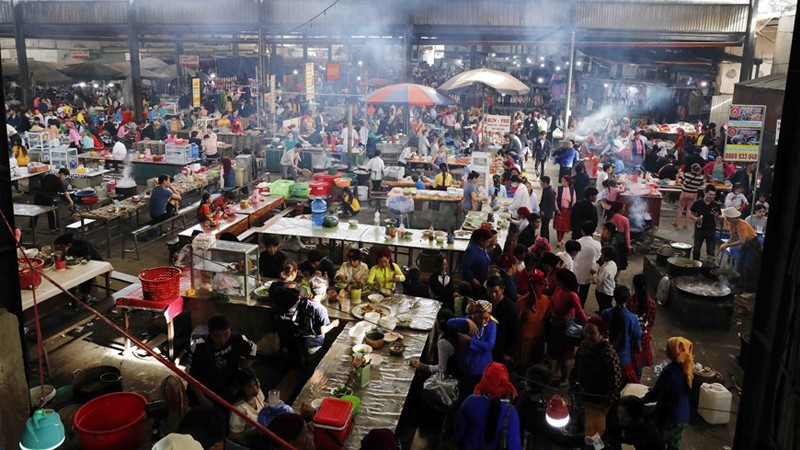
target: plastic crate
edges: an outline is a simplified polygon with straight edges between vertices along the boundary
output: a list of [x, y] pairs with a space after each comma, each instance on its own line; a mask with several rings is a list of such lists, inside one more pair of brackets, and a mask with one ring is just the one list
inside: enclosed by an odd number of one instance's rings
[[289, 191], [290, 187], [295, 183], [291, 180], [277, 180], [270, 183], [270, 194], [275, 195], [286, 197], [289, 197]]
[[306, 198], [309, 196], [311, 189], [308, 183], [304, 182], [294, 183], [289, 189], [290, 195], [291, 197]]
[[178, 164], [187, 164], [192, 162], [192, 149], [191, 144], [178, 144], [170, 143], [165, 145], [165, 161], [169, 163]]

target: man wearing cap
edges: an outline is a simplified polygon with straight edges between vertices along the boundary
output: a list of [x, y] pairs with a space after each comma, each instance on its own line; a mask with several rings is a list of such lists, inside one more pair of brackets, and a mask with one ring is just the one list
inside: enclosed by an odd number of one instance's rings
[[[730, 239], [719, 247], [718, 253], [725, 251], [727, 249], [739, 249], [735, 267], [740, 276], [740, 282], [742, 289], [748, 292], [752, 292], [757, 285], [758, 271], [760, 267], [761, 253], [762, 248], [755, 231], [751, 225], [745, 221], [741, 219], [741, 212], [732, 206], [722, 211], [722, 215], [730, 231]], [[735, 254], [733, 250], [730, 253]]]

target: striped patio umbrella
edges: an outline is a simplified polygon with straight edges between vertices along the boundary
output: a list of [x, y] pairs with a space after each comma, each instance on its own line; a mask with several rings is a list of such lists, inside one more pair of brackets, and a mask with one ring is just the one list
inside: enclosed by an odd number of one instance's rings
[[422, 85], [407, 83], [402, 83], [388, 86], [377, 90], [367, 96], [365, 100], [369, 104], [389, 104], [419, 106], [450, 105], [455, 103], [452, 99], [437, 92], [435, 88]]

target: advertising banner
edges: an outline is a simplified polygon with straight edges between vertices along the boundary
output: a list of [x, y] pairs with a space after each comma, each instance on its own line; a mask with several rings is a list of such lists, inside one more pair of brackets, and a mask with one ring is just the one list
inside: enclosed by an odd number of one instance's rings
[[759, 162], [762, 141], [766, 106], [762, 105], [731, 105], [729, 110], [728, 127], [725, 138], [725, 146], [724, 159], [729, 162]]

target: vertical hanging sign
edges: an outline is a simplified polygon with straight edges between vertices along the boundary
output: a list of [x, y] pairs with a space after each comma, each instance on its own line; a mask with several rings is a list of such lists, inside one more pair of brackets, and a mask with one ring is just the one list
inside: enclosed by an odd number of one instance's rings
[[192, 104], [195, 109], [201, 106], [201, 87], [200, 78], [192, 78]]

